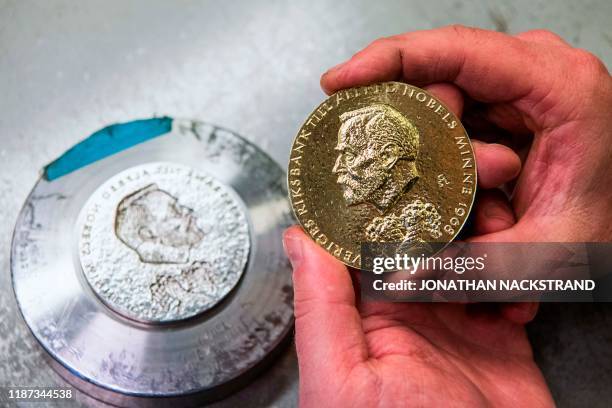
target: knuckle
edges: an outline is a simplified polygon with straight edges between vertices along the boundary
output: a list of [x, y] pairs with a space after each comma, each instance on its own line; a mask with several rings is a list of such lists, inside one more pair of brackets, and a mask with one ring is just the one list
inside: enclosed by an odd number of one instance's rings
[[603, 62], [596, 56], [590, 52], [582, 49], [571, 49], [567, 60], [570, 65], [569, 72], [572, 77], [571, 81], [580, 88], [582, 92], [592, 98], [593, 95], [600, 95], [603, 88], [610, 83], [610, 76]]
[[313, 309], [317, 302], [316, 298], [308, 297], [304, 296], [306, 295], [297, 294], [294, 300], [294, 315], [296, 319], [303, 320], [305, 316], [307, 316]]
[[532, 29], [534, 30], [529, 30], [524, 33], [529, 35], [545, 37], [553, 38], [557, 38], [557, 35], [551, 31], [547, 29]]
[[452, 24], [447, 26], [444, 28], [450, 31], [455, 35], [459, 37], [464, 37], [476, 34], [480, 31], [476, 28], [472, 27], [461, 24]]
[[545, 29], [533, 29], [535, 30], [524, 31], [516, 36], [528, 39], [535, 39], [552, 40], [560, 42], [565, 42], [560, 36], [553, 32], [549, 30]]
[[296, 302], [295, 306], [294, 307], [294, 316], [296, 321], [299, 322], [303, 321], [308, 314], [310, 313], [311, 309], [309, 309], [306, 305], [305, 307], [303, 302]]
[[382, 47], [390, 45], [393, 41], [393, 37], [380, 37], [370, 43], [369, 47], [373, 46], [376, 47]]
[[597, 80], [603, 75], [608, 75], [608, 72], [604, 64], [597, 56], [590, 52], [583, 49], [572, 49], [570, 59], [576, 70], [587, 77]]
[[358, 57], [372, 50], [372, 49], [376, 49], [388, 47], [391, 43], [392, 42], [391, 37], [382, 37], [372, 41], [365, 47], [360, 50], [353, 55], [353, 57]]
[[[373, 51], [387, 50], [391, 48], [397, 48], [399, 43], [400, 37], [398, 36], [393, 36], [391, 37], [381, 37], [372, 41], [365, 47], [353, 54], [351, 58], [359, 58], [372, 52]], [[344, 70], [344, 74], [348, 75], [348, 73]]]

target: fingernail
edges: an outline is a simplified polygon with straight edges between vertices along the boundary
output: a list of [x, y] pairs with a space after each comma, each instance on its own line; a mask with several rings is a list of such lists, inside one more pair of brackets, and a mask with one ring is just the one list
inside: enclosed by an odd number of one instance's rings
[[289, 259], [293, 268], [297, 268], [301, 262], [303, 253], [303, 246], [301, 239], [295, 237], [290, 234], [285, 233], [283, 237], [283, 244], [285, 252]]

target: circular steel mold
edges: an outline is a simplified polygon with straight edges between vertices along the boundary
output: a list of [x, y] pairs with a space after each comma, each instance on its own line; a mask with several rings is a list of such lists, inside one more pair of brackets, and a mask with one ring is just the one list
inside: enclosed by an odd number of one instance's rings
[[[29, 196], [19, 216], [13, 237], [11, 266], [14, 290], [23, 318], [35, 337], [50, 356], [52, 364], [64, 378], [93, 397], [120, 406], [192, 405], [220, 398], [240, 386], [265, 365], [291, 330], [293, 322], [292, 290], [290, 268], [282, 250], [281, 238], [282, 230], [292, 223], [282, 169], [259, 148], [232, 132], [206, 123], [187, 120], [174, 120], [171, 132], [120, 152], [51, 181], [41, 178]], [[164, 324], [146, 324], [113, 311], [91, 288], [82, 270], [79, 246], [88, 201], [102, 185], [120, 173], [150, 163], [177, 163], [207, 176], [234, 192], [243, 207], [250, 248], [242, 276], [235, 286], [211, 308], [199, 310], [186, 320], [170, 319]]]

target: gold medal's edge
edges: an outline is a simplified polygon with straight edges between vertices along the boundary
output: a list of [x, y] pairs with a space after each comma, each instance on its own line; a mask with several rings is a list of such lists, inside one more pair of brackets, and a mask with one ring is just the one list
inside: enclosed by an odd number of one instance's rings
[[[291, 193], [291, 189], [289, 177], [290, 177], [290, 172], [291, 160], [287, 166], [286, 179], [287, 191], [292, 213], [302, 229], [313, 241], [317, 245], [323, 249], [327, 253], [348, 267], [361, 268], [346, 262], [329, 251], [323, 246], [319, 244], [306, 228], [302, 219], [296, 212]], [[309, 121], [313, 113], [334, 97], [337, 93], [351, 88], [346, 88], [337, 91], [327, 97], [309, 113], [299, 128], [292, 141], [289, 152], [291, 159], [291, 153], [295, 146], [297, 139], [304, 128]]]
[[[290, 148], [290, 157], [298, 137], [305, 126], [309, 121], [313, 113], [323, 106], [337, 94], [341, 92], [353, 89], [360, 89], [377, 85], [393, 84], [400, 85], [404, 85], [424, 93], [433, 98], [457, 119], [458, 124], [467, 138], [474, 162], [474, 170], [475, 186], [465, 218], [461, 225], [454, 234], [437, 253], [441, 251], [453, 242], [463, 229], [473, 209], [478, 186], [478, 165], [476, 159], [472, 141], [460, 118], [443, 102], [436, 96], [424, 89], [405, 82], [395, 81], [385, 81], [367, 85], [345, 88], [339, 90], [329, 95], [319, 104], [315, 107], [302, 123], [297, 132], [293, 138]], [[317, 245], [346, 266], [362, 270], [361, 265], [357, 266], [350, 263], [346, 262], [341, 258], [334, 255], [323, 246], [318, 243], [306, 228], [302, 219], [296, 212], [291, 193], [291, 188], [289, 179], [290, 175], [290, 160], [287, 166], [286, 180], [288, 196], [292, 212], [299, 225], [313, 241]], [[359, 243], [359, 252], [361, 252], [361, 247], [364, 243]]]

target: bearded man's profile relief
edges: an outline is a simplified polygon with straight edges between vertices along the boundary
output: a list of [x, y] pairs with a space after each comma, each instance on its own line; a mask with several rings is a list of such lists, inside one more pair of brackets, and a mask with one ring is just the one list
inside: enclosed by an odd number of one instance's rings
[[193, 247], [201, 242], [204, 237], [204, 233], [198, 226], [192, 210], [180, 204], [177, 199], [167, 192], [162, 190], [155, 184], [151, 184], [126, 197], [119, 203], [116, 214], [115, 229], [117, 237], [128, 247], [137, 253], [142, 263], [189, 263], [190, 252]]
[[402, 114], [392, 107], [384, 104], [376, 104], [344, 113], [340, 117], [341, 122], [336, 149], [339, 153], [332, 171], [338, 175], [337, 182], [342, 187], [343, 197], [348, 205], [368, 203], [377, 208], [380, 213], [385, 213], [397, 200], [419, 177], [416, 166], [419, 147], [419, 133], [416, 127]]

